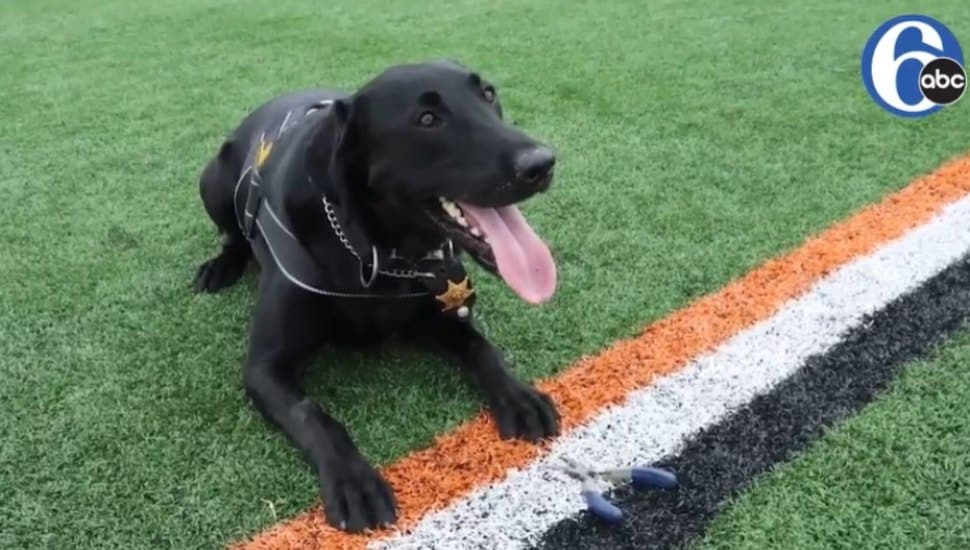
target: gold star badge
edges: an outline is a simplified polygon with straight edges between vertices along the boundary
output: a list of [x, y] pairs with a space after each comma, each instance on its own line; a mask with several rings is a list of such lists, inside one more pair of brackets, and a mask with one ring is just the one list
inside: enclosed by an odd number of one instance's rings
[[447, 282], [447, 290], [443, 293], [436, 296], [436, 299], [441, 302], [443, 307], [442, 311], [447, 311], [462, 306], [468, 298], [475, 292], [473, 288], [469, 288], [468, 284], [469, 282], [467, 275], [462, 281], [455, 283], [449, 280]]
[[255, 160], [257, 168], [261, 168], [264, 163], [269, 156], [272, 149], [272, 142], [263, 141], [262, 137], [257, 151]]

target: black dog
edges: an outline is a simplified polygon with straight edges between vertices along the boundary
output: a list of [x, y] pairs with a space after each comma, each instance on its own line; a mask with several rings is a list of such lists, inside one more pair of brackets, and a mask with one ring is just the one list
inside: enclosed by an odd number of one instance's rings
[[484, 393], [503, 438], [541, 439], [558, 434], [558, 412], [549, 398], [510, 374], [499, 351], [471, 323], [474, 292], [457, 255], [465, 251], [530, 304], [550, 299], [556, 287], [556, 268], [548, 248], [531, 229], [514, 204], [550, 187], [555, 155], [548, 149], [504, 121], [495, 89], [479, 75], [451, 61], [392, 67], [351, 95], [335, 90], [314, 90], [276, 98], [252, 112], [228, 138], [200, 176], [201, 194], [206, 210], [225, 237], [221, 253], [200, 267], [194, 284], [199, 291], [215, 292], [238, 281], [253, 253], [261, 267], [258, 302], [252, 323], [244, 387], [258, 409], [300, 448], [316, 470], [327, 522], [354, 531], [391, 523], [397, 518], [393, 491], [360, 454], [343, 426], [306, 397], [298, 382], [298, 366], [325, 343], [401, 336], [453, 359]]

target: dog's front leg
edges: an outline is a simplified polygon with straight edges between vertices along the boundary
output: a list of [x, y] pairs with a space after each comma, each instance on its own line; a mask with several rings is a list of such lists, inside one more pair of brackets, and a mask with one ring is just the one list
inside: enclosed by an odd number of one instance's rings
[[333, 526], [353, 532], [392, 523], [396, 520], [396, 505], [393, 492], [384, 479], [360, 454], [343, 425], [305, 395], [298, 381], [297, 364], [307, 358], [321, 343], [320, 331], [325, 328], [308, 313], [306, 297], [292, 299], [287, 295], [298, 290], [274, 288], [263, 286], [251, 330], [250, 350], [244, 375], [246, 392], [265, 418], [280, 428], [303, 452], [316, 471], [326, 519]]
[[461, 369], [484, 394], [503, 439], [518, 438], [535, 441], [559, 434], [559, 417], [554, 404], [550, 398], [516, 377], [510, 372], [500, 351], [469, 323], [454, 319], [438, 317], [417, 337], [437, 351], [458, 364]]

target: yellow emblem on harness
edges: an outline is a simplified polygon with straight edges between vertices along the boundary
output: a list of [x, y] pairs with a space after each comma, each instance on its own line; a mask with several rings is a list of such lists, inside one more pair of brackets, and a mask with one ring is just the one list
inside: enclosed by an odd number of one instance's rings
[[447, 290], [443, 293], [436, 296], [436, 299], [441, 302], [443, 307], [442, 311], [447, 311], [462, 306], [468, 298], [474, 293], [474, 289], [468, 287], [468, 277], [466, 276], [462, 281], [455, 283], [449, 280], [447, 282]]
[[255, 163], [257, 168], [261, 168], [264, 163], [269, 156], [273, 146], [272, 142], [266, 141], [261, 137], [260, 143], [257, 151], [255, 159]]

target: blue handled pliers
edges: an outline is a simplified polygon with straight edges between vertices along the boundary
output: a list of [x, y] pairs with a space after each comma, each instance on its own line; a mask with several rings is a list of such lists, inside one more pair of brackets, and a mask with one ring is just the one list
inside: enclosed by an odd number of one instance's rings
[[649, 488], [674, 488], [678, 483], [676, 475], [670, 471], [658, 468], [639, 466], [629, 468], [611, 469], [596, 471], [567, 458], [563, 458], [566, 467], [557, 467], [568, 475], [583, 482], [581, 492], [589, 511], [601, 519], [613, 523], [619, 522], [623, 516], [622, 511], [603, 496], [603, 490], [598, 480], [606, 480], [612, 484], [631, 483], [636, 489]]

